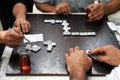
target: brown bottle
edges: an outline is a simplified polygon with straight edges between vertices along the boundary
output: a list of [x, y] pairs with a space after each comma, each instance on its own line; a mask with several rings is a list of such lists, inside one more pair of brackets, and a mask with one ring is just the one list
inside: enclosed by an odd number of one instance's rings
[[31, 62], [29, 54], [21, 54], [20, 57], [20, 69], [22, 74], [29, 74], [31, 70]]
[[86, 19], [89, 20], [90, 20], [89, 16], [87, 16], [91, 13], [91, 9], [89, 8], [87, 8], [85, 9], [86, 13]]

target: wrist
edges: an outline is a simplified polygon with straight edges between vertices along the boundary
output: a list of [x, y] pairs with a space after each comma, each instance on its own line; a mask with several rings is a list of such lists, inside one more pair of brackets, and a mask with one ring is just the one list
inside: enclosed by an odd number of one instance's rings
[[24, 15], [18, 15], [17, 14], [16, 19], [26, 19], [26, 16]]
[[75, 71], [72, 73], [70, 73], [70, 80], [86, 80], [86, 71], [84, 69], [80, 69], [76, 71]]
[[0, 38], [0, 43], [4, 43], [4, 31], [0, 31], [0, 35], [1, 33]]
[[104, 14], [105, 15], [109, 14], [108, 13], [108, 7], [106, 3], [101, 3], [103, 4]]

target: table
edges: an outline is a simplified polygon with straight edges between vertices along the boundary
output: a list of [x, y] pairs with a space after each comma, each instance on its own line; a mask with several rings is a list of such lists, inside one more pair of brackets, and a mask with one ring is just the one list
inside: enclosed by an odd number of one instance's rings
[[[77, 46], [75, 45], [82, 47], [80, 48], [85, 50], [88, 49], [92, 49], [98, 47], [99, 47], [110, 44], [115, 46], [119, 48], [119, 45], [116, 39], [116, 38], [110, 29], [109, 29], [107, 24], [106, 23], [106, 18], [103, 18], [102, 20], [89, 23], [90, 22], [86, 22], [86, 16], [84, 15], [71, 15], [67, 16], [50, 14], [29, 14], [28, 13], [27, 18], [30, 22], [32, 27], [31, 26], [31, 31], [30, 33], [34, 34], [38, 33], [42, 33], [44, 36], [44, 40], [51, 40], [55, 42], [57, 44], [55, 48], [54, 47], [52, 52], [47, 52], [45, 47], [42, 42], [32, 43], [41, 46], [41, 51], [40, 51], [37, 53], [31, 53], [32, 66], [32, 70], [30, 75], [68, 75], [66, 69], [65, 65], [66, 67], [64, 56], [65, 53], [67, 53], [69, 48], [72, 47]], [[96, 32], [96, 36], [63, 36], [62, 34], [63, 32], [61, 24], [56, 24], [54, 25], [47, 23], [48, 24], [44, 23], [45, 18], [46, 19], [65, 20], [66, 20], [70, 23], [70, 27], [73, 29], [70, 31], [87, 32], [92, 31]], [[23, 75], [20, 73], [19, 64], [19, 56], [16, 51], [17, 49], [18, 48], [14, 49], [14, 50], [10, 60], [9, 65], [12, 68], [8, 68], [6, 73], [8, 74], [6, 75]], [[110, 72], [113, 67], [103, 63], [101, 63], [94, 61], [93, 64], [92, 68], [90, 72], [90, 75], [104, 75]], [[20, 46], [24, 46], [26, 44], [24, 44]]]

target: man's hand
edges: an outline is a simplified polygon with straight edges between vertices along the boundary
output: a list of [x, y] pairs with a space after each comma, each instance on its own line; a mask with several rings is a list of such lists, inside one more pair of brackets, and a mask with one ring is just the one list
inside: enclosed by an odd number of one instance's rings
[[118, 66], [120, 63], [120, 50], [117, 48], [111, 45], [107, 45], [109, 46], [106, 46], [99, 48], [94, 49], [90, 51], [90, 53], [91, 55], [96, 54], [102, 54], [100, 53], [104, 54], [103, 53], [106, 55], [102, 56], [102, 55], [97, 57], [97, 60], [101, 62], [105, 62], [106, 63], [114, 66]]
[[88, 57], [87, 56], [85, 52], [85, 51], [79, 49], [81, 48], [78, 47], [74, 47], [76, 48], [71, 48], [69, 49], [69, 53], [64, 55], [66, 56], [65, 57], [67, 65], [68, 72], [70, 73], [71, 80], [75, 80], [73, 79], [78, 80], [84, 80], [86, 76], [85, 76], [87, 71], [89, 70], [92, 64], [92, 60]]
[[1, 38], [2, 42], [9, 46], [10, 47], [16, 47], [20, 45], [24, 37], [23, 34], [16, 29], [13, 30], [13, 29], [9, 30], [3, 31], [1, 33]]
[[104, 3], [98, 3], [96, 4], [92, 4], [87, 7], [88, 8], [92, 9], [91, 10], [91, 12], [88, 16], [90, 20], [89, 21], [101, 20], [99, 19], [103, 18], [104, 14], [105, 16]]
[[20, 27], [22, 27], [23, 34], [24, 33], [26, 33], [30, 31], [30, 24], [27, 20], [22, 18], [17, 18], [19, 19], [16, 19], [13, 26], [17, 28], [19, 28], [19, 30], [21, 30]]
[[67, 15], [71, 13], [70, 7], [69, 7], [68, 3], [64, 2], [62, 2], [58, 4], [55, 9], [55, 13]]

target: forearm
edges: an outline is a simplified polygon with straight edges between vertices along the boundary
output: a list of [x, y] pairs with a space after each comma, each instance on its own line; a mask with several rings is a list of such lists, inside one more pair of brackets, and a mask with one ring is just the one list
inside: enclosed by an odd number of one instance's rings
[[2, 30], [1, 32], [0, 30], [0, 43], [3, 43], [3, 35], [4, 35]]
[[70, 74], [70, 80], [87, 80], [86, 73], [87, 72], [81, 71], [77, 72], [79, 73]]
[[13, 13], [16, 19], [19, 18], [27, 19], [26, 18], [26, 14], [27, 10], [25, 5], [21, 3], [17, 3], [14, 7], [13, 9]]
[[105, 15], [115, 12], [120, 9], [120, 0], [112, 0], [109, 2], [104, 4]]
[[52, 5], [48, 3], [41, 3], [35, 2], [37, 9], [38, 9], [44, 12], [54, 12], [55, 10], [55, 6]]

